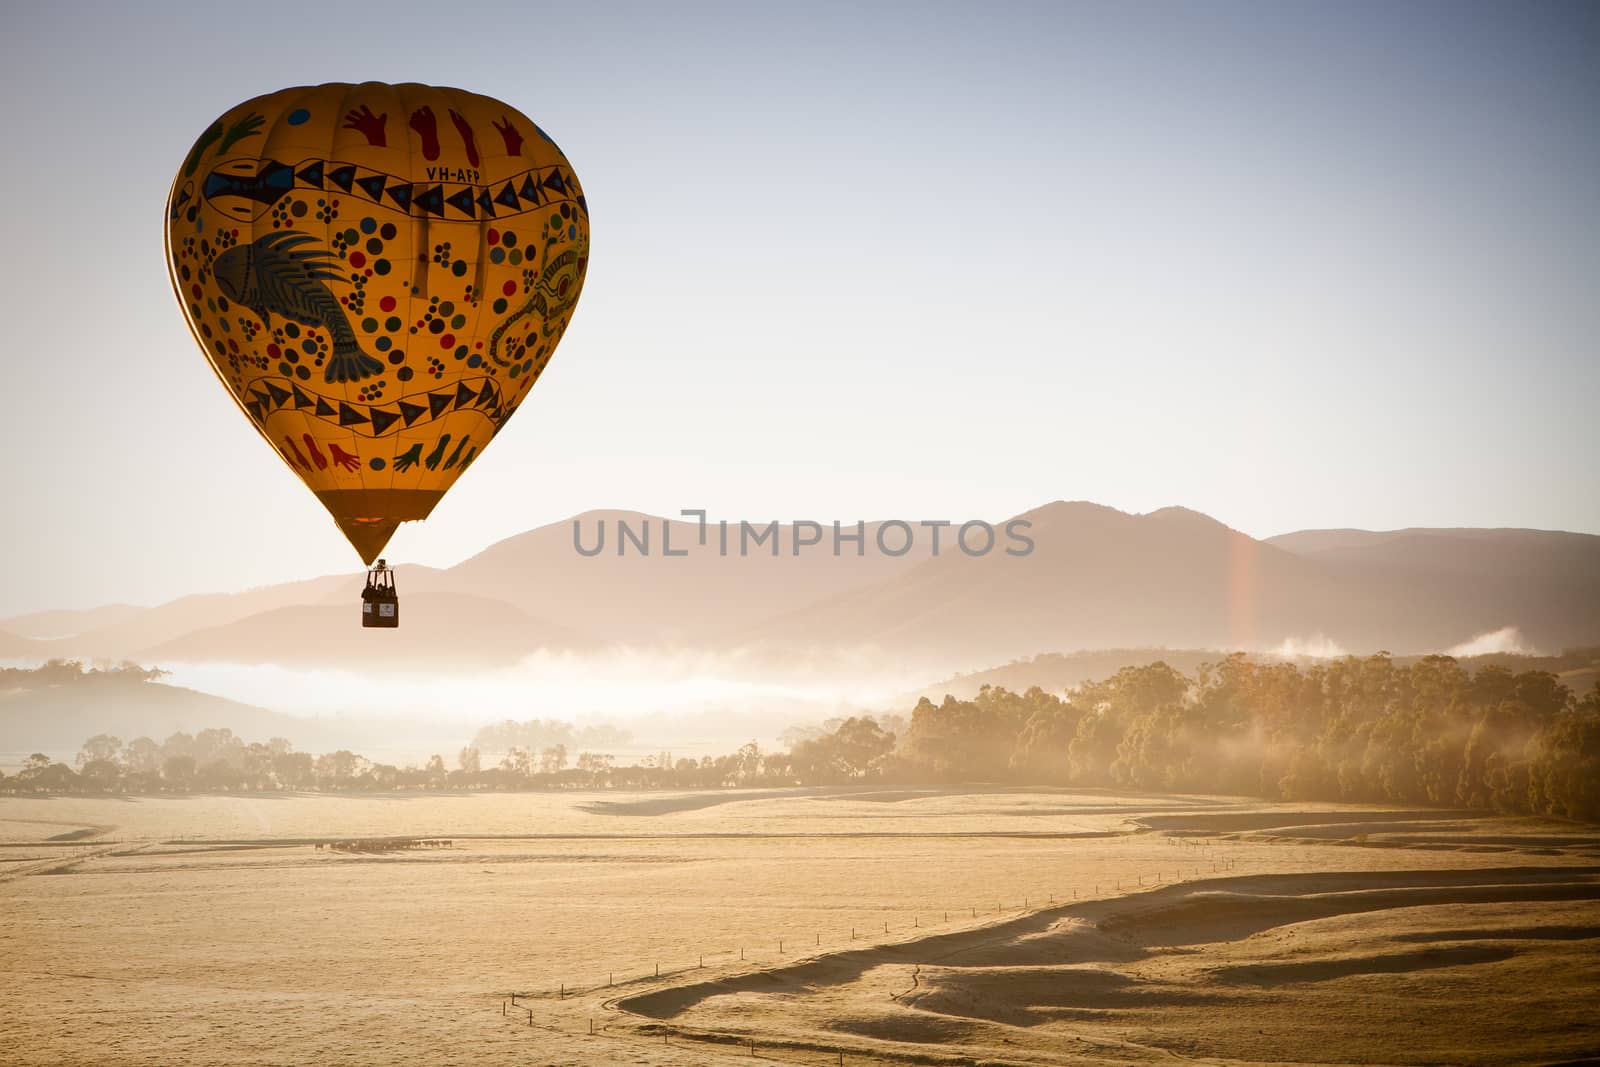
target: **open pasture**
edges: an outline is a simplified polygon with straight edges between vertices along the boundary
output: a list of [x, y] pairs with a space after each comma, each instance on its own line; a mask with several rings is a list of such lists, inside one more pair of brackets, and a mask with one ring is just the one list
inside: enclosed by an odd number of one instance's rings
[[[513, 794], [0, 800], [0, 1033], [10, 1063], [709, 1063], [755, 1055], [783, 1062], [1077, 1062], [1211, 1055], [1230, 1062], [1371, 1061], [1385, 1026], [1423, 1028], [1426, 1020], [1513, 1002], [1517, 1025], [1502, 1030], [1508, 1063], [1534, 1051], [1569, 1057], [1600, 1031], [1571, 988], [1600, 989], [1600, 834], [1578, 828], [1465, 814], [1081, 792], [893, 789], [640, 794]], [[411, 837], [449, 846], [333, 849], [319, 845]], [[1394, 1049], [1391, 1063], [1428, 1060], [1425, 1042]], [[1308, 1028], [1299, 1018], [1311, 1008], [1343, 1023]], [[1452, 1061], [1477, 1030], [1431, 1058]], [[1404, 1008], [1409, 989], [1425, 989], [1425, 1007]]]

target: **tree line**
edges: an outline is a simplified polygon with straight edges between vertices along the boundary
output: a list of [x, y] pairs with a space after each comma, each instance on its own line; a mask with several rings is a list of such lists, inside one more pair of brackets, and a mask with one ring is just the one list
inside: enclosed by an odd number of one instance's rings
[[[439, 754], [420, 767], [379, 764], [347, 750], [315, 756], [295, 751], [284, 738], [248, 744], [225, 729], [176, 734], [162, 743], [98, 735], [85, 743], [73, 768], [36, 753], [16, 776], [0, 776], [0, 790], [135, 792], [265, 790], [378, 791], [426, 789], [616, 788], [630, 789], [885, 783], [969, 783], [1101, 787], [1249, 795], [1275, 800], [1315, 800], [1459, 806], [1600, 822], [1600, 683], [1579, 699], [1550, 672], [1486, 665], [1471, 673], [1447, 655], [1398, 664], [1386, 654], [1302, 666], [1234, 655], [1187, 675], [1159, 661], [1054, 694], [1035, 687], [1021, 693], [985, 685], [973, 699], [920, 700], [907, 717], [864, 715], [785, 733], [786, 751], [764, 752], [753, 742], [727, 755], [675, 759], [666, 751], [620, 767], [608, 753], [512, 743], [498, 762], [488, 763], [477, 745], [463, 747], [451, 768]], [[494, 738], [569, 736], [545, 723], [524, 732], [502, 723]]]

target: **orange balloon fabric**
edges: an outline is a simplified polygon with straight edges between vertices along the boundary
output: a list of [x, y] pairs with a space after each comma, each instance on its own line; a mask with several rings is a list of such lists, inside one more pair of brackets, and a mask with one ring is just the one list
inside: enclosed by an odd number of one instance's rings
[[168, 203], [167, 256], [173, 286], [197, 343], [245, 415], [324, 505], [367, 565], [376, 559], [400, 522], [424, 519], [523, 402], [562, 338], [581, 292], [589, 255], [588, 207], [569, 161], [541, 128], [509, 105], [458, 89], [367, 83], [290, 88], [245, 102], [227, 112], [200, 136], [176, 176]]

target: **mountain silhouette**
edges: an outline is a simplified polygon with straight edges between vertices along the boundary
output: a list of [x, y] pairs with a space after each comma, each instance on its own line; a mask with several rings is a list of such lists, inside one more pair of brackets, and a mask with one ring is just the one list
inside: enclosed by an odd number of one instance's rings
[[[715, 521], [701, 546], [698, 523], [620, 511], [594, 511], [508, 538], [449, 569], [399, 565], [403, 626], [393, 634], [363, 633], [357, 624], [359, 575], [330, 576], [240, 592], [196, 595], [146, 609], [119, 607], [0, 620], [0, 654], [171, 662], [412, 665], [435, 670], [513, 662], [540, 649], [580, 652], [611, 646], [745, 654], [756, 664], [849, 653], [942, 670], [974, 670], [1037, 653], [1109, 648], [1264, 649], [1317, 638], [1350, 652], [1424, 653], [1448, 649], [1485, 633], [1513, 626], [1530, 647], [1548, 651], [1600, 642], [1600, 536], [1531, 530], [1423, 529], [1393, 531], [1309, 530], [1258, 541], [1194, 510], [1173, 507], [1138, 516], [1088, 502], [1057, 501], [1022, 514], [1035, 548], [1026, 556], [1007, 555], [1004, 536], [983, 556], [962, 553], [947, 529], [937, 557], [924, 530], [904, 557], [884, 556], [873, 544], [875, 525], [867, 525], [867, 552], [833, 555], [831, 526], [796, 555], [794, 526], [741, 556], [738, 523], [730, 524], [730, 553], [722, 556]], [[605, 548], [591, 557], [574, 549], [573, 522], [591, 550], [604, 523]], [[619, 555], [619, 522], [634, 534]], [[674, 554], [665, 556], [662, 535], [668, 525]], [[634, 545], [648, 526], [649, 555]], [[51, 630], [68, 624], [82, 628], [67, 637]]]

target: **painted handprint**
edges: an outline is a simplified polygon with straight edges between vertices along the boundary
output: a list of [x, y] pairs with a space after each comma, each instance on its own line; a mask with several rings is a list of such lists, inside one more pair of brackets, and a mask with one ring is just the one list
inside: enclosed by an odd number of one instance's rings
[[223, 154], [238, 141], [258, 133], [265, 121], [260, 114], [250, 113], [226, 129], [220, 120], [208, 128], [195, 143], [185, 161], [183, 172], [184, 177], [192, 177], [205, 151], [213, 144], [217, 144], [217, 155]]
[[500, 122], [491, 122], [491, 124], [502, 137], [505, 145], [507, 156], [520, 156], [524, 138], [507, 117], [503, 113]]
[[396, 470], [401, 473], [407, 472], [420, 461], [421, 456], [422, 444], [419, 442], [414, 444], [403, 453], [395, 457], [393, 462]]
[[355, 130], [363, 134], [371, 146], [386, 147], [386, 135], [385, 130], [387, 114], [374, 114], [368, 105], [363, 104], [359, 109], [351, 109], [345, 117], [344, 128]]
[[232, 125], [221, 139], [217, 148], [217, 154], [221, 155], [239, 141], [258, 133], [264, 123], [264, 118], [259, 114], [251, 113]]
[[463, 452], [470, 440], [470, 435], [462, 437], [454, 450], [444, 464], [444, 469], [449, 470], [455, 467], [460, 460]]
[[[301, 452], [291, 437], [286, 436], [284, 440], [293, 454], [293, 463], [296, 463], [305, 470], [310, 471], [313, 469], [310, 463]], [[289, 454], [284, 452], [286, 460], [289, 458]]]
[[470, 126], [462, 115], [454, 109], [449, 109], [449, 116], [462, 139], [470, 166], [476, 169], [480, 164], [480, 158], [476, 146], [473, 132]]
[[182, 173], [186, 177], [192, 177], [197, 168], [201, 157], [209, 146], [214, 143], [223, 135], [224, 129], [223, 125], [219, 120], [206, 130], [195, 143], [185, 162]]
[[436, 447], [423, 461], [425, 466], [431, 471], [437, 469], [451, 440], [451, 434], [443, 434], [438, 441]]
[[355, 472], [359, 466], [359, 460], [357, 456], [346, 452], [335, 443], [330, 442], [328, 446], [332, 462], [348, 472]]
[[318, 448], [315, 440], [310, 433], [306, 433], [301, 436], [318, 470], [327, 470], [328, 460]]
[[437, 122], [435, 114], [428, 105], [412, 112], [408, 125], [421, 137], [424, 158], [430, 161], [436, 161], [441, 153], [437, 134]]

